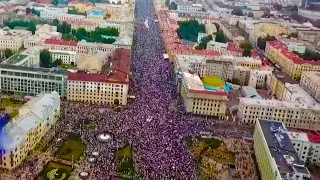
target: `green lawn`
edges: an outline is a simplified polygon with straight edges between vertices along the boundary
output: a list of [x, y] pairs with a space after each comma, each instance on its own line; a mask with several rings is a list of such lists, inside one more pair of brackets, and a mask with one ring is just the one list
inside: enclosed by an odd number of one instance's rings
[[134, 179], [134, 177], [136, 177], [135, 169], [133, 163], [132, 156], [132, 147], [130, 146], [125, 146], [125, 147], [118, 150], [116, 154], [117, 167], [119, 174], [120, 172], [122, 176], [129, 179]]
[[86, 148], [85, 144], [83, 144], [80, 136], [78, 135], [72, 135], [74, 134], [70, 135], [69, 136], [65, 141], [61, 148], [59, 149], [57, 153], [60, 158], [71, 161], [78, 161], [79, 159], [83, 154], [83, 153]]
[[70, 174], [73, 170], [71, 166], [67, 165], [57, 162], [52, 161], [48, 163], [47, 163], [41, 173], [41, 179], [46, 180], [67, 180], [70, 176]]

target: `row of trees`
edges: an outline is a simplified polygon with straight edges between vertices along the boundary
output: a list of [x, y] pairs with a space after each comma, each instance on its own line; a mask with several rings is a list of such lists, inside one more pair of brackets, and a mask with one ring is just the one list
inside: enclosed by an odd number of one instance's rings
[[198, 34], [199, 33], [205, 33], [205, 25], [203, 24], [199, 24], [199, 22], [195, 20], [191, 20], [187, 21], [180, 21], [178, 22], [179, 28], [177, 29], [177, 33], [180, 39], [189, 40], [187, 41], [197, 42]]
[[242, 43], [241, 45], [240, 43], [240, 48], [244, 49], [243, 50], [242, 56], [245, 57], [251, 57], [251, 51], [253, 48], [253, 46], [249, 43]]
[[47, 68], [49, 68], [58, 66], [62, 64], [62, 60], [60, 59], [54, 60], [56, 61], [52, 62], [51, 54], [50, 54], [49, 50], [45, 49], [40, 51], [40, 67]]
[[35, 22], [31, 21], [15, 20], [13, 21], [6, 21], [5, 20], [4, 25], [9, 27], [10, 29], [14, 29], [16, 27], [25, 27], [28, 29], [26, 30], [32, 31], [33, 35], [34, 34], [36, 30], [36, 26], [37, 24]]
[[87, 31], [83, 28], [78, 28], [80, 29], [74, 29], [70, 32], [72, 33], [65, 33], [62, 38], [65, 40], [71, 40], [78, 41], [85, 40], [88, 42], [93, 42], [102, 43], [111, 44], [116, 41], [115, 40], [114, 38], [104, 38], [101, 36], [119, 36], [119, 32], [118, 29], [114, 28], [97, 28], [93, 31]]

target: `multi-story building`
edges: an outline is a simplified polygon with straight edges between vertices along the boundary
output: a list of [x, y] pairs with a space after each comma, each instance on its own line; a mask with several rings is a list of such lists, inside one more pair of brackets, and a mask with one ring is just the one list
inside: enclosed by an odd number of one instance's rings
[[108, 18], [108, 20], [119, 21], [133, 21], [134, 19], [134, 4], [131, 3], [127, 4], [113, 4], [99, 3], [95, 3], [96, 7], [103, 9]]
[[72, 7], [76, 9], [77, 9], [78, 12], [83, 13], [84, 13], [95, 8], [95, 7], [94, 3], [88, 2], [90, 1], [85, 2], [85, 3], [77, 1], [71, 1], [68, 3], [68, 7]]
[[242, 86], [241, 89], [241, 91], [244, 97], [247, 98], [259, 99], [263, 99], [257, 91], [256, 89], [250, 86]]
[[21, 48], [23, 48], [23, 42], [24, 40], [32, 35], [32, 32], [30, 31], [25, 30], [21, 29], [9, 29], [5, 28], [1, 30], [0, 31], [0, 49], [10, 49], [15, 52], [19, 50]]
[[129, 84], [130, 69], [130, 65], [131, 51], [127, 49], [116, 49], [112, 56], [112, 58], [107, 60], [107, 61], [101, 69], [103, 70], [97, 73], [89, 71], [85, 72], [77, 72], [68, 74], [67, 84], [67, 88], [68, 92], [67, 99], [71, 101], [80, 101], [96, 103], [107, 103], [119, 105], [126, 105], [128, 96]]
[[253, 23], [252, 25], [251, 25], [253, 29], [251, 30], [249, 30], [249, 40], [251, 44], [256, 45], [257, 43], [258, 38], [263, 38], [267, 36], [268, 35], [277, 37], [278, 36], [281, 34], [287, 34], [288, 32], [286, 28], [281, 24], [279, 24], [276, 22], [261, 22], [253, 21], [248, 24]]
[[223, 4], [225, 3], [219, 2], [210, 2], [209, 5], [213, 10], [218, 12], [221, 13], [226, 13], [231, 14], [233, 11], [234, 7]]
[[207, 45], [206, 49], [208, 50], [212, 50], [220, 52], [220, 51], [225, 50], [226, 52], [228, 45], [227, 43], [223, 43], [217, 42], [213, 40], [212, 40], [208, 42]]
[[1, 153], [0, 162], [0, 167], [9, 170], [13, 170], [21, 164], [25, 159], [30, 151], [38, 144], [41, 139], [50, 128], [54, 125], [58, 118], [60, 114], [60, 97], [58, 93], [54, 91], [55, 92], [39, 94], [31, 100], [24, 104], [19, 110], [19, 114], [13, 118], [13, 120], [6, 125], [2, 130], [2, 134], [5, 138], [1, 139], [1, 145], [0, 149]]
[[48, 10], [46, 11], [40, 11], [40, 18], [49, 19], [57, 19], [62, 22], [68, 20], [81, 21], [87, 18], [85, 17], [87, 16], [82, 15], [78, 15], [63, 13], [59, 13], [52, 11], [48, 11]]
[[320, 31], [316, 30], [318, 31], [299, 31], [298, 34], [298, 39], [300, 40], [307, 41], [312, 43], [316, 43], [320, 41]]
[[185, 107], [186, 111], [191, 113], [198, 114], [214, 116], [224, 116], [226, 111], [227, 104], [228, 98], [228, 94], [225, 89], [221, 89], [213, 90], [206, 89], [202, 81], [198, 75], [191, 74], [187, 72], [183, 72], [178, 74], [178, 79], [177, 83], [178, 89], [182, 97]]
[[25, 50], [20, 53], [17, 53], [6, 59], [5, 61], [1, 62], [1, 64], [9, 64], [18, 66], [33, 67], [39, 67], [40, 60], [39, 59], [40, 51], [43, 49], [39, 47], [32, 47]]
[[65, 73], [63, 70], [57, 69], [38, 68], [17, 66], [13, 65], [5, 64], [0, 64], [0, 90], [3, 92], [21, 94], [30, 95], [34, 96], [43, 92], [57, 91], [61, 96], [65, 96], [66, 80]]
[[292, 52], [289, 51], [286, 45], [279, 41], [268, 41], [266, 46], [265, 53], [268, 58], [275, 63], [277, 63], [283, 70], [285, 72], [291, 77], [296, 80], [300, 80], [301, 75], [303, 71], [319, 71], [320, 69], [320, 62], [315, 60], [314, 61], [310, 60], [306, 60], [300, 57]]
[[106, 18], [108, 17], [104, 15], [106, 14], [105, 13], [103, 9], [99, 8], [94, 8], [96, 9], [89, 10], [87, 13], [87, 18], [90, 19], [98, 21], [101, 21], [105, 19]]
[[287, 130], [281, 122], [270, 121], [266, 120], [257, 120], [255, 127], [253, 138], [254, 140], [254, 150], [260, 173], [262, 179], [267, 180], [276, 180], [299, 179], [313, 179], [309, 171], [298, 158], [297, 153], [292, 144], [287, 134]]
[[280, 41], [286, 45], [289, 51], [294, 52], [292, 51], [297, 52], [301, 54], [304, 54], [306, 49], [306, 45], [301, 41], [293, 39], [280, 39]]
[[62, 64], [76, 64], [77, 62], [77, 53], [73, 51], [69, 51], [53, 50], [48, 51], [50, 52], [51, 59], [53, 62], [58, 59], [62, 60]]
[[313, 20], [317, 20], [320, 19], [320, 11], [318, 10], [313, 9], [309, 9], [299, 8], [298, 10], [298, 14], [302, 16]]
[[269, 67], [262, 67], [264, 68], [256, 69], [251, 69], [248, 78], [248, 86], [250, 86], [256, 88], [266, 88], [268, 83], [269, 85], [271, 80], [273, 68]]
[[26, 39], [24, 39], [24, 48], [29, 49], [27, 48], [38, 46], [42, 47], [43, 45], [44, 47], [44, 41], [47, 39], [61, 39], [62, 35], [60, 32], [57, 32], [57, 27], [55, 26], [51, 26], [47, 24], [43, 24], [45, 25], [37, 25], [36, 28], [35, 34], [31, 36]]
[[226, 37], [230, 40], [237, 44], [240, 44], [245, 41], [245, 39], [237, 27], [235, 26], [230, 25], [229, 23], [225, 21], [221, 21], [221, 23], [219, 24], [221, 24], [220, 28], [223, 32]]
[[38, 11], [50, 11], [58, 13], [68, 13], [68, 7], [59, 7], [51, 5], [47, 6], [49, 5], [38, 5], [31, 7]]
[[303, 163], [306, 163], [318, 165], [320, 164], [320, 135], [316, 133], [310, 132], [291, 132], [287, 132], [287, 133], [300, 159]]
[[68, 41], [56, 39], [46, 39], [44, 42], [44, 46], [46, 49], [53, 50], [57, 50], [74, 51], [78, 51], [78, 42], [72, 41]]
[[202, 4], [198, 4], [186, 3], [177, 3], [177, 10], [180, 11], [202, 11]]
[[294, 80], [288, 75], [285, 73], [278, 71], [273, 71], [272, 74], [270, 83], [271, 84], [267, 83], [269, 89], [275, 98], [280, 99], [280, 100], [283, 99], [286, 84], [298, 84], [298, 82]]
[[302, 74], [300, 82], [300, 85], [314, 98], [319, 102], [320, 102], [320, 72], [314, 71], [304, 71]]
[[240, 98], [237, 115], [242, 122], [249, 123], [254, 123], [258, 119], [263, 119], [279, 121], [284, 123], [288, 127], [311, 130], [320, 130], [320, 105], [313, 100], [307, 97], [305, 99], [301, 98], [294, 98], [297, 96], [295, 92], [291, 101], [267, 100], [265, 99], [261, 100], [246, 98]]
[[[241, 16], [238, 16], [226, 13], [221, 13], [220, 16], [221, 14], [221, 19], [222, 17], [224, 21], [225, 20], [228, 24], [229, 22], [229, 25], [233, 25], [233, 26], [237, 25], [237, 24], [241, 18]], [[244, 19], [244, 16], [243, 17]]]

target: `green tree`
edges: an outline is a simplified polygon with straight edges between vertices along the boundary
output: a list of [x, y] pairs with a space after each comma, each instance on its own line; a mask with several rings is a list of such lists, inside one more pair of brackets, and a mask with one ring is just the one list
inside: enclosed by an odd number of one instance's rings
[[225, 37], [223, 33], [223, 32], [220, 31], [216, 33], [215, 41], [218, 42], [225, 43]]
[[204, 37], [202, 38], [200, 43], [199, 44], [196, 48], [197, 49], [201, 49], [199, 50], [206, 49], [207, 43], [212, 40], [212, 35], [208, 35], [210, 36]]
[[220, 25], [216, 22], [213, 22], [213, 23], [215, 26], [217, 30], [217, 33], [220, 29]]
[[57, 66], [62, 65], [62, 61], [59, 57], [59, 59], [56, 59], [54, 62], [55, 65]]
[[46, 49], [42, 50], [40, 52], [40, 67], [49, 68], [51, 67], [51, 57], [50, 52]]
[[254, 16], [253, 12], [249, 12], [247, 16], [250, 17], [254, 17]]
[[13, 53], [11, 49], [7, 48], [4, 50], [4, 54], [5, 58], [8, 58], [13, 55]]
[[63, 40], [72, 41], [76, 41], [76, 37], [74, 35], [70, 34], [63, 34], [62, 37]]
[[204, 33], [205, 31], [205, 25], [203, 24], [199, 24], [198, 21], [194, 20], [190, 20], [188, 21], [179, 21], [178, 23], [179, 27], [177, 30], [178, 35], [180, 39], [189, 40], [187, 41], [197, 42], [198, 34], [199, 33]]
[[247, 48], [246, 47], [243, 51], [242, 56], [245, 57], [251, 57], [251, 50]]
[[62, 23], [63, 33], [65, 33], [66, 34], [71, 32], [71, 25], [65, 22]]
[[107, 44], [111, 44], [115, 42], [116, 40], [113, 38], [109, 38], [105, 39], [104, 37], [103, 42], [103, 43]]
[[239, 7], [235, 7], [232, 12], [232, 14], [239, 16], [243, 16], [243, 12], [241, 8]]
[[245, 49], [247, 49], [252, 50], [253, 48], [253, 46], [249, 43], [241, 43], [240, 46], [240, 48]]
[[40, 15], [40, 11], [38, 11], [33, 8], [31, 9], [31, 13], [39, 17]]

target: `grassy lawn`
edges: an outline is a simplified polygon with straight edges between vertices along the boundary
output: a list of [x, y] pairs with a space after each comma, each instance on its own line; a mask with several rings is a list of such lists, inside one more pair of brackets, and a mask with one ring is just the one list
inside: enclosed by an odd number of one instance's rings
[[6, 62], [9, 64], [15, 64], [22, 60], [23, 59], [27, 57], [27, 55], [22, 55], [18, 53], [19, 54], [15, 54], [7, 59]]
[[70, 176], [70, 174], [73, 170], [71, 166], [67, 165], [57, 162], [51, 161], [45, 166], [41, 173], [41, 178], [45, 180], [67, 180]]
[[86, 148], [85, 144], [82, 143], [81, 138], [79, 135], [77, 135], [71, 134], [73, 135], [69, 135], [69, 136], [65, 141], [57, 153], [60, 158], [71, 161], [78, 161], [81, 156], [82, 156], [84, 151]]
[[136, 177], [135, 169], [134, 168], [132, 156], [133, 156], [132, 151], [132, 147], [130, 146], [125, 146], [125, 147], [118, 150], [116, 154], [116, 160], [118, 172], [121, 173], [122, 176], [129, 179], [134, 179], [134, 177]]

